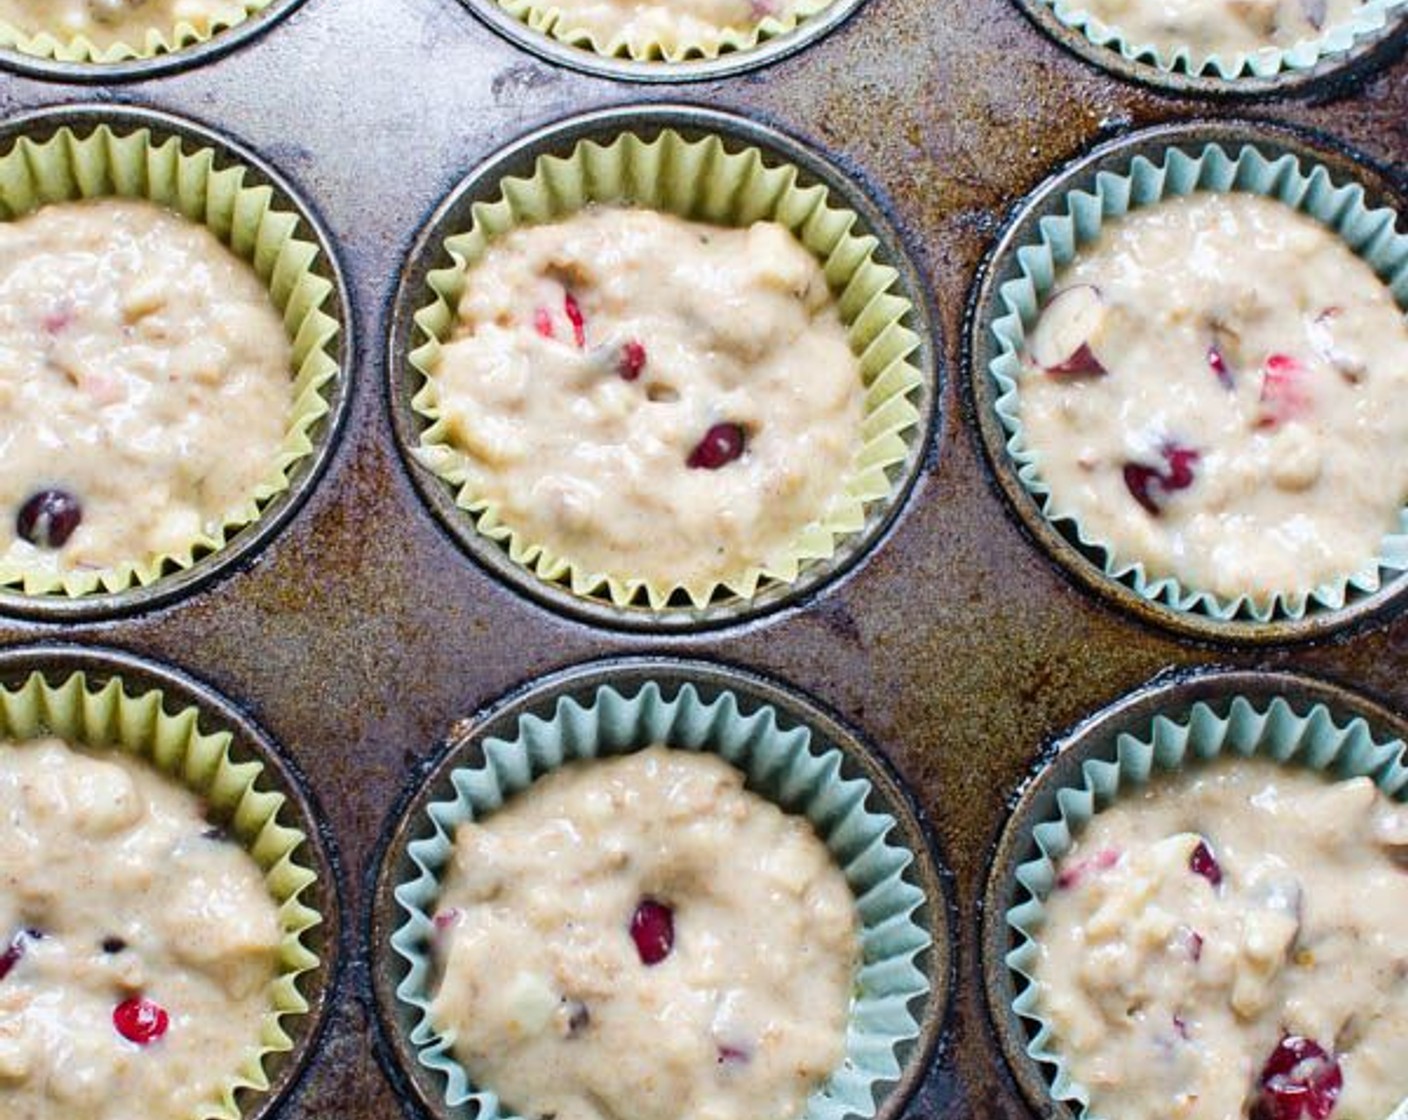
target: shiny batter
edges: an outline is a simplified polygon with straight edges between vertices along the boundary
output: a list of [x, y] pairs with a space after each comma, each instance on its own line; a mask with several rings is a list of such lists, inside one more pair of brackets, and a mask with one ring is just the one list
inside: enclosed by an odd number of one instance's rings
[[[0, 555], [11, 565], [58, 575], [77, 570], [110, 568], [182, 550], [242, 507], [271, 469], [288, 425], [292, 402], [291, 346], [280, 315], [255, 273], [205, 229], [146, 202], [104, 200], [48, 206], [21, 220], [0, 223], [0, 460]], [[24, 533], [21, 514], [30, 498], [49, 491], [69, 495], [82, 517], [70, 534]]]
[[1075, 516], [1090, 537], [1112, 549], [1117, 566], [1141, 561], [1151, 578], [1174, 576], [1187, 588], [1266, 603], [1273, 595], [1303, 593], [1361, 570], [1397, 524], [1408, 493], [1408, 321], [1385, 284], [1335, 234], [1282, 203], [1246, 194], [1214, 194], [1167, 201], [1114, 222], [1065, 269], [1028, 339], [1019, 387], [1019, 416], [1056, 515]]
[[799, 0], [556, 0], [551, 6], [562, 13], [559, 26], [566, 30], [587, 32], [601, 45], [618, 40], [629, 44], [637, 54], [658, 46], [669, 55], [686, 46], [713, 53], [719, 49], [725, 32], [749, 32], [765, 19], [792, 20], [800, 6]]
[[1408, 1093], [1408, 1068], [1402, 1062], [1408, 1015], [1408, 808], [1389, 801], [1364, 777], [1337, 783], [1317, 774], [1263, 761], [1222, 761], [1129, 793], [1092, 819], [1060, 866], [1040, 932], [1039, 1012], [1054, 1028], [1053, 1046], [1090, 1096], [1090, 1115], [1107, 1120], [1383, 1120]]
[[[860, 371], [818, 262], [780, 225], [760, 222], [747, 229], [722, 229], [643, 210], [593, 208], [561, 222], [513, 231], [492, 244], [469, 275], [456, 330], [432, 372], [453, 445], [467, 454], [474, 472], [470, 489], [501, 506], [502, 521], [588, 572], [672, 586], [722, 580], [787, 557], [802, 528], [824, 517], [853, 469], [862, 441], [863, 386]], [[700, 448], [728, 429], [739, 454], [700, 458]]]
[[46, 32], [61, 40], [85, 38], [102, 48], [121, 43], [140, 48], [145, 46], [149, 32], [156, 30], [169, 39], [178, 25], [190, 25], [203, 35], [209, 35], [217, 23], [224, 27], [245, 17], [248, 6], [238, 0], [0, 0], [0, 17], [31, 36]]
[[461, 824], [437, 917], [436, 959], [442, 976], [432, 1015], [477, 1085], [493, 1089], [517, 1115], [572, 1120], [780, 1120], [800, 1115], [807, 1098], [841, 1062], [859, 949], [855, 904], [844, 877], [808, 823], [743, 790], [743, 775], [719, 758], [655, 746], [627, 757], [570, 765], [540, 780], [482, 823]]
[[212, 830], [198, 798], [125, 754], [80, 752], [55, 739], [0, 746], [0, 957], [0, 1115], [12, 1120], [192, 1120], [257, 1048], [281, 936], [275, 906], [250, 855]]
[[1182, 47], [1189, 47], [1197, 63], [1214, 54], [1227, 59], [1266, 47], [1288, 49], [1300, 42], [1317, 38], [1336, 25], [1344, 23], [1364, 7], [1364, 0], [1081, 0], [1077, 6], [1113, 28], [1131, 45], [1152, 45], [1170, 54]]

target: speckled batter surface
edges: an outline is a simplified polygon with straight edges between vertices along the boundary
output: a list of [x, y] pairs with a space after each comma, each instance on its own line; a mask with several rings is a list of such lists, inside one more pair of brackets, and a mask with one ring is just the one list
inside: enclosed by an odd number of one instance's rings
[[600, 44], [621, 40], [632, 47], [633, 53], [643, 55], [655, 46], [668, 54], [685, 47], [716, 53], [726, 31], [750, 32], [768, 17], [783, 21], [793, 18], [802, 4], [797, 0], [606, 0], [558, 0], [551, 6], [561, 13], [560, 27], [587, 32]]
[[150, 32], [157, 31], [168, 41], [178, 25], [189, 25], [202, 35], [209, 35], [216, 24], [227, 25], [246, 17], [246, 5], [235, 0], [0, 0], [0, 17], [32, 36], [47, 32], [62, 41], [84, 38], [103, 48], [119, 43], [144, 49]]
[[[859, 948], [856, 907], [845, 880], [809, 823], [744, 790], [742, 774], [717, 757], [654, 747], [622, 758], [570, 765], [540, 780], [482, 823], [461, 824], [437, 918], [436, 958], [442, 975], [432, 1014], [477, 1084], [492, 1089], [521, 1116], [579, 1120], [783, 1120], [800, 1114], [808, 1097], [841, 1061]], [[658, 960], [636, 941], [643, 903], [672, 913], [671, 940]]]
[[1191, 48], [1192, 57], [1199, 63], [1213, 55], [1228, 59], [1266, 47], [1288, 49], [1303, 41], [1315, 39], [1364, 8], [1364, 0], [1082, 0], [1077, 6], [1114, 28], [1132, 45], [1153, 45], [1171, 54], [1183, 47]]
[[[274, 468], [292, 408], [291, 347], [279, 313], [254, 271], [205, 229], [146, 202], [106, 199], [48, 206], [22, 219], [0, 224], [0, 453], [7, 467], [0, 477], [0, 557], [15, 569], [52, 574], [148, 563], [158, 555], [181, 552], [241, 509]], [[59, 543], [24, 538], [16, 516], [33, 494], [54, 489], [70, 494], [81, 508], [81, 522]]]
[[[1313, 772], [1242, 760], [1221, 762], [1133, 791], [1093, 818], [1065, 858], [1040, 931], [1039, 1012], [1054, 1027], [1053, 1045], [1090, 1096], [1091, 1115], [1106, 1120], [1383, 1120], [1408, 1093], [1402, 1048], [1408, 1025], [1408, 808], [1390, 802], [1365, 778], [1336, 782]], [[1268, 1075], [1290, 1059], [1297, 1059], [1268, 1087]]]
[[[0, 951], [0, 1115], [12, 1120], [192, 1120], [258, 1047], [281, 936], [276, 909], [253, 858], [211, 829], [198, 798], [125, 754], [80, 752], [55, 739], [0, 746]], [[138, 1000], [159, 1009], [166, 1021], [160, 1031], [123, 1017], [122, 1005]], [[122, 1023], [147, 1032], [140, 1041], [123, 1032]]]
[[[860, 371], [819, 264], [788, 231], [771, 222], [727, 230], [644, 210], [593, 208], [562, 222], [512, 231], [491, 245], [469, 275], [456, 329], [432, 373], [453, 445], [469, 456], [473, 490], [498, 506], [503, 522], [589, 573], [669, 587], [708, 584], [786, 559], [803, 528], [823, 518], [850, 476], [860, 449], [863, 389]], [[700, 464], [695, 451], [721, 426], [735, 431], [738, 455], [720, 463]]]
[[1020, 418], [1056, 515], [1076, 518], [1088, 537], [1111, 548], [1117, 566], [1140, 562], [1151, 579], [1174, 576], [1187, 588], [1265, 603], [1275, 596], [1301, 594], [1363, 570], [1397, 522], [1408, 493], [1408, 322], [1386, 286], [1335, 234], [1282, 203], [1246, 194], [1217, 194], [1170, 200], [1115, 221], [1062, 272], [1029, 338], [1019, 390]]

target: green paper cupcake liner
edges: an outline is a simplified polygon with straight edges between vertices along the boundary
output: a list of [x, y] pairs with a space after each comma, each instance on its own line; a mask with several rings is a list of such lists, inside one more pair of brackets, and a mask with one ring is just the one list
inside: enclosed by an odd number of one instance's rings
[[240, 1120], [239, 1093], [262, 1093], [270, 1088], [265, 1061], [294, 1047], [283, 1020], [309, 1013], [309, 1003], [300, 990], [300, 979], [321, 963], [304, 938], [323, 922], [320, 914], [300, 900], [316, 880], [316, 874], [299, 862], [298, 851], [305, 841], [304, 833], [283, 823], [285, 796], [259, 788], [264, 767], [258, 761], [236, 762], [230, 757], [231, 735], [227, 732], [208, 734], [199, 730], [199, 712], [192, 706], [169, 712], [160, 689], [132, 695], [116, 677], [100, 688], [89, 686], [82, 671], [73, 673], [55, 686], [36, 670], [20, 687], [0, 689], [0, 738], [21, 742], [51, 735], [80, 746], [123, 751], [151, 765], [174, 782], [199, 794], [260, 867], [270, 894], [278, 906], [278, 919], [283, 938], [278, 955], [278, 975], [269, 988], [270, 1009], [264, 1016], [258, 1045], [229, 1077], [218, 1098], [203, 1109], [200, 1120]]
[[1089, 12], [1082, 0], [1039, 0], [1049, 7], [1061, 23], [1099, 46], [1116, 52], [1128, 61], [1152, 65], [1165, 72], [1214, 77], [1229, 81], [1244, 78], [1271, 79], [1282, 73], [1308, 71], [1326, 59], [1349, 52], [1364, 41], [1385, 31], [1408, 11], [1408, 0], [1369, 0], [1345, 21], [1324, 28], [1321, 33], [1287, 48], [1267, 46], [1254, 51], [1242, 51], [1226, 56], [1215, 54], [1195, 56], [1190, 46], [1171, 47], [1129, 40], [1118, 26], [1107, 24]]
[[620, 30], [604, 40], [593, 32], [573, 23], [570, 15], [557, 5], [536, 0], [482, 0], [492, 2], [531, 29], [570, 47], [589, 51], [606, 58], [616, 58], [642, 62], [678, 63], [695, 59], [712, 60], [724, 55], [752, 50], [763, 43], [789, 33], [809, 19], [831, 7], [837, 0], [800, 0], [794, 11], [783, 17], [767, 15], [751, 26], [720, 28], [715, 36], [702, 40], [685, 40], [675, 43], [665, 43], [650, 37], [630, 37]]
[[176, 52], [209, 40], [270, 7], [277, 0], [244, 0], [243, 13], [237, 17], [215, 19], [208, 28], [202, 29], [185, 19], [168, 28], [151, 28], [142, 43], [114, 43], [106, 47], [100, 46], [85, 36], [62, 38], [50, 31], [28, 32], [0, 18], [0, 47], [9, 48], [34, 57], [59, 62], [105, 64], [148, 59]]
[[391, 947], [410, 967], [395, 994], [414, 1014], [410, 1037], [422, 1064], [444, 1080], [444, 1100], [456, 1115], [474, 1115], [480, 1120], [513, 1120], [492, 1090], [474, 1085], [430, 1020], [432, 915], [458, 824], [488, 815], [544, 774], [572, 761], [630, 752], [659, 741], [679, 750], [715, 752], [747, 775], [748, 788], [811, 821], [845, 875], [857, 900], [862, 950], [843, 1063], [809, 1101], [804, 1120], [834, 1120], [875, 1115], [877, 1083], [899, 1080], [902, 1048], [920, 1035], [920, 1024], [911, 1005], [930, 990], [918, 960], [932, 940], [915, 916], [925, 902], [923, 891], [903, 877], [914, 856], [888, 838], [897, 825], [893, 817], [865, 808], [873, 786], [866, 780], [842, 778], [842, 753], [835, 749], [814, 753], [808, 727], [781, 728], [775, 710], [765, 704], [746, 714], [728, 691], [708, 702], [688, 683], [669, 698], [651, 681], [629, 696], [603, 685], [585, 707], [572, 698], [561, 698], [550, 721], [530, 715], [521, 718], [513, 740], [490, 738], [483, 745], [484, 764], [455, 770], [451, 780], [457, 796], [429, 804], [419, 836], [407, 846], [415, 877], [397, 887], [394, 895], [406, 918], [391, 936]]
[[1303, 593], [1279, 593], [1263, 600], [1247, 595], [1228, 598], [1185, 585], [1174, 577], [1149, 577], [1142, 563], [1115, 555], [1106, 543], [1088, 534], [1075, 516], [1061, 508], [1041, 476], [1039, 452], [1028, 446], [1021, 418], [1022, 353], [1026, 331], [1034, 323], [1043, 300], [1053, 290], [1059, 270], [1098, 237], [1105, 223], [1166, 198], [1205, 192], [1245, 192], [1277, 199], [1328, 227], [1372, 267], [1408, 312], [1408, 235], [1396, 231], [1397, 214], [1389, 208], [1369, 209], [1360, 184], [1337, 184], [1323, 165], [1304, 166], [1290, 153], [1271, 159], [1249, 144], [1232, 155], [1215, 143], [1191, 154], [1174, 147], [1157, 164], [1142, 156], [1134, 157], [1126, 173], [1098, 172], [1091, 189], [1070, 190], [1060, 213], [1041, 219], [1039, 241], [1022, 246], [1015, 253], [1021, 276], [1003, 283], [998, 290], [1000, 309], [991, 326], [998, 348], [988, 368], [997, 390], [994, 407], [1007, 436], [1005, 447], [1021, 482], [1049, 521], [1099, 563], [1107, 577], [1124, 583], [1147, 600], [1221, 621], [1247, 619], [1265, 622], [1339, 610], [1354, 599], [1377, 592], [1386, 581], [1408, 569], [1408, 506], [1400, 511], [1397, 526], [1383, 537], [1377, 553], [1355, 571]]
[[[868, 508], [894, 496], [897, 475], [920, 428], [920, 414], [913, 401], [924, 380], [911, 358], [922, 343], [903, 321], [915, 308], [899, 291], [899, 272], [875, 259], [877, 238], [857, 231], [858, 214], [834, 204], [826, 186], [800, 186], [795, 166], [769, 164], [756, 147], [731, 148], [717, 134], [691, 141], [671, 129], [648, 141], [628, 132], [608, 144], [580, 141], [570, 157], [541, 156], [531, 178], [506, 177], [496, 200], [474, 204], [471, 229], [443, 243], [455, 266], [430, 272], [427, 284], [436, 298], [413, 317], [423, 339], [410, 354], [410, 363], [425, 381], [410, 403], [426, 424], [416, 454], [422, 464], [456, 490], [456, 502], [483, 535], [500, 544], [515, 563], [581, 597], [604, 598], [620, 609], [642, 602], [659, 611], [680, 593], [698, 610], [730, 594], [747, 600], [766, 584], [794, 582], [804, 565], [833, 558], [841, 541], [865, 528]], [[498, 506], [476, 492], [469, 457], [452, 446], [431, 374], [454, 325], [467, 274], [493, 239], [513, 228], [560, 220], [594, 203], [640, 205], [691, 220], [742, 227], [767, 219], [784, 225], [821, 261], [866, 386], [861, 451], [828, 515], [804, 528], [786, 556], [723, 581], [667, 587], [586, 570], [502, 522]]]
[[1285, 765], [1319, 771], [1338, 779], [1367, 776], [1391, 799], [1408, 803], [1408, 749], [1401, 740], [1378, 742], [1362, 717], [1339, 723], [1324, 704], [1316, 703], [1299, 713], [1285, 698], [1279, 696], [1260, 706], [1239, 694], [1216, 704], [1199, 701], [1180, 720], [1156, 715], [1143, 735], [1118, 734], [1112, 759], [1092, 758], [1081, 765], [1081, 785], [1061, 788], [1055, 796], [1056, 817], [1037, 823], [1031, 833], [1039, 855], [1017, 866], [1015, 874], [1027, 898], [1007, 911], [1006, 922], [1016, 944], [1004, 959], [1015, 976], [1018, 992], [1012, 1009], [1036, 1028], [1027, 1045], [1027, 1054], [1050, 1071], [1049, 1082], [1053, 1098], [1075, 1105], [1082, 1120], [1119, 1120], [1114, 1117], [1099, 1118], [1088, 1112], [1088, 1093], [1071, 1076], [1061, 1056], [1057, 1037], [1041, 1013], [1041, 988], [1035, 977], [1046, 901], [1056, 886], [1058, 862], [1072, 847], [1076, 836], [1095, 814], [1111, 806], [1124, 792], [1141, 789], [1157, 776], [1222, 758], [1263, 758]]
[[280, 207], [270, 186], [247, 185], [248, 171], [243, 166], [218, 167], [214, 149], [186, 150], [175, 136], [158, 143], [147, 128], [126, 131], [104, 124], [82, 134], [66, 127], [44, 141], [22, 137], [0, 157], [0, 220], [13, 220], [48, 204], [108, 197], [149, 200], [207, 228], [254, 270], [282, 314], [292, 347], [293, 396], [288, 430], [265, 476], [242, 506], [228, 511], [218, 533], [199, 536], [183, 552], [133, 559], [113, 568], [50, 574], [0, 559], [0, 584], [33, 595], [81, 596], [98, 592], [114, 593], [151, 584], [169, 571], [189, 568], [199, 557], [222, 549], [234, 533], [258, 520], [266, 503], [289, 487], [291, 469], [313, 452], [312, 431], [331, 408], [323, 393], [340, 371], [332, 348], [341, 326], [324, 308], [334, 294], [334, 283], [314, 272], [322, 251], [301, 229], [297, 213]]

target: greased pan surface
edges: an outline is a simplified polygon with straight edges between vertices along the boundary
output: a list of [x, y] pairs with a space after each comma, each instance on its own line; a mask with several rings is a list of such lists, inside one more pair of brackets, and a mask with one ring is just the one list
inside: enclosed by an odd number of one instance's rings
[[[454, 727], [520, 686], [579, 662], [620, 654], [679, 655], [734, 664], [779, 680], [833, 712], [894, 765], [932, 831], [954, 905], [954, 994], [930, 1065], [903, 1115], [947, 1120], [1035, 1116], [1009, 1074], [983, 999], [979, 910], [993, 853], [1017, 791], [1066, 729], [1154, 677], [1192, 665], [1291, 670], [1341, 683], [1396, 712], [1408, 711], [1408, 618], [1390, 609], [1325, 640], [1253, 647], [1187, 638], [1129, 616], [1063, 575], [1021, 527], [986, 470], [964, 381], [964, 320], [980, 264], [1023, 196], [1061, 166], [1099, 143], [1140, 127], [1195, 118], [1269, 120], [1355, 150], [1399, 191], [1408, 185], [1408, 67], [1400, 46], [1377, 52], [1367, 75], [1233, 101], [1159, 91], [1105, 74], [1041, 33], [1012, 0], [868, 0], [843, 24], [789, 58], [739, 76], [684, 84], [619, 82], [556, 66], [507, 42], [454, 0], [309, 0], [219, 57], [156, 78], [95, 86], [0, 72], [0, 108], [6, 115], [77, 101], [132, 103], [187, 117], [248, 148], [283, 178], [322, 222], [348, 287], [355, 354], [345, 420], [323, 475], [282, 530], [247, 559], [179, 599], [110, 621], [49, 622], [0, 617], [3, 644], [50, 641], [119, 647], [192, 673], [244, 708], [305, 774], [343, 862], [343, 969], [327, 1031], [277, 1117], [370, 1120], [419, 1114], [377, 1057], [366, 944], [378, 852], [396, 806]], [[385, 361], [390, 306], [415, 234], [468, 171], [530, 130], [577, 113], [642, 100], [685, 102], [736, 112], [776, 128], [833, 162], [886, 213], [923, 277], [938, 331], [938, 422], [916, 484], [875, 546], [841, 578], [762, 618], [701, 633], [634, 634], [573, 621], [511, 590], [462, 552], [422, 503], [392, 439]]]

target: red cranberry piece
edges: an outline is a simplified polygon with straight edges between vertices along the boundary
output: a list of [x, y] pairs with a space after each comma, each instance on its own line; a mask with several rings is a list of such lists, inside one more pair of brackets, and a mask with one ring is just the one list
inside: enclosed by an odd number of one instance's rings
[[716, 470], [739, 458], [745, 450], [745, 433], [739, 425], [725, 422], [713, 425], [692, 451], [686, 460], [688, 468]]
[[1184, 949], [1190, 959], [1195, 963], [1201, 960], [1205, 942], [1203, 936], [1189, 926], [1183, 925], [1178, 928], [1175, 935], [1176, 942]]
[[539, 307], [534, 311], [533, 322], [535, 331], [544, 338], [551, 339], [555, 337], [555, 332], [551, 316], [546, 308]]
[[1313, 405], [1313, 399], [1307, 387], [1308, 368], [1293, 356], [1277, 353], [1266, 358], [1259, 402], [1260, 413], [1256, 422], [1259, 428], [1274, 428], [1285, 422], [1302, 417], [1310, 411]]
[[4, 980], [11, 971], [25, 955], [27, 942], [42, 939], [43, 935], [39, 930], [21, 930], [14, 935], [9, 944], [0, 955], [0, 980]]
[[1137, 502], [1152, 515], [1157, 516], [1161, 508], [1153, 496], [1152, 489], [1161, 477], [1160, 472], [1153, 468], [1141, 464], [1126, 463], [1123, 468], [1123, 479], [1127, 489]]
[[577, 301], [570, 291], [564, 295], [564, 312], [572, 327], [576, 346], [580, 349], [585, 348], [585, 323], [583, 314]]
[[66, 491], [59, 489], [47, 489], [35, 493], [21, 506], [16, 519], [16, 532], [23, 539], [41, 548], [58, 549], [65, 544], [82, 521], [82, 506], [78, 499]]
[[640, 902], [631, 918], [630, 933], [642, 963], [648, 966], [654, 966], [668, 957], [673, 948], [674, 932], [673, 910], [668, 906], [652, 899], [645, 899]]
[[458, 908], [451, 907], [435, 914], [432, 920], [434, 929], [438, 932], [442, 932], [454, 925], [460, 916], [461, 912]]
[[1088, 859], [1080, 861], [1060, 872], [1057, 881], [1058, 888], [1070, 888], [1076, 886], [1091, 873], [1110, 869], [1118, 863], [1120, 856], [1119, 850], [1111, 849], [1103, 849]]
[[623, 345], [618, 366], [618, 372], [622, 379], [628, 382], [636, 381], [643, 370], [646, 360], [646, 352], [643, 344], [636, 340], [629, 340]]
[[1333, 1111], [1343, 1083], [1342, 1073], [1337, 1059], [1314, 1041], [1300, 1036], [1288, 1035], [1281, 1040], [1266, 1062], [1259, 1080], [1260, 1095], [1252, 1110], [1253, 1120], [1326, 1120]]
[[1162, 470], [1139, 463], [1126, 463], [1123, 468], [1123, 478], [1127, 489], [1137, 502], [1153, 516], [1158, 516], [1162, 509], [1160, 497], [1191, 486], [1195, 478], [1194, 466], [1201, 457], [1198, 451], [1173, 443], [1166, 443], [1161, 451], [1167, 466]]
[[752, 1059], [749, 1051], [740, 1047], [722, 1044], [717, 1047], [717, 1064], [727, 1066], [745, 1065]]
[[52, 336], [60, 334], [73, 322], [74, 316], [72, 309], [68, 307], [60, 307], [47, 313], [42, 317], [41, 324], [43, 331]]
[[1207, 362], [1210, 369], [1224, 388], [1230, 391], [1235, 388], [1232, 374], [1221, 351], [1214, 345], [1207, 351]]
[[157, 1004], [143, 997], [132, 997], [117, 1005], [113, 1013], [114, 1028], [125, 1038], [138, 1045], [148, 1045], [157, 1041], [165, 1034], [169, 1026], [169, 1017], [166, 1011]]
[[1223, 873], [1219, 863], [1208, 844], [1201, 839], [1191, 854], [1189, 865], [1190, 871], [1206, 879], [1215, 888], [1220, 886], [1223, 880]]

